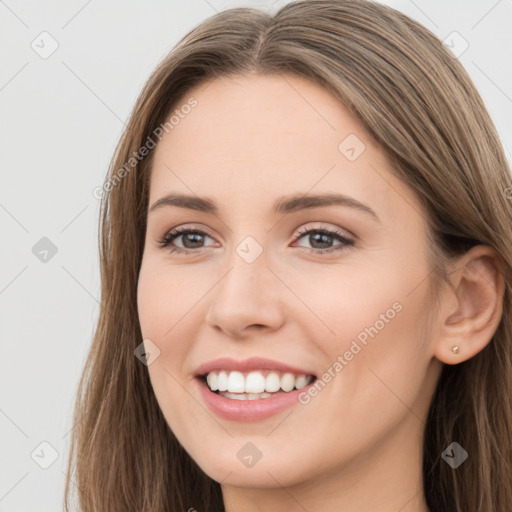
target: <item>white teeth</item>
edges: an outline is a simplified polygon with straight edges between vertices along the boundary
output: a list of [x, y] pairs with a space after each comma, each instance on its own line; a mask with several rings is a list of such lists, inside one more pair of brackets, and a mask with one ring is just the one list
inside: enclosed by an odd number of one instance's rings
[[248, 374], [245, 380], [245, 384], [244, 391], [254, 393], [261, 393], [265, 391], [265, 387], [266, 381], [265, 377], [259, 372], [254, 371]]
[[269, 393], [231, 393], [225, 392], [227, 393], [221, 393], [223, 397], [228, 398], [230, 398], [234, 400], [257, 400], [260, 398], [267, 398], [272, 395]]
[[234, 394], [226, 392], [221, 395], [227, 398], [238, 400], [245, 400], [247, 399], [245, 393], [238, 394]]
[[219, 391], [227, 391], [228, 389], [228, 377], [226, 372], [225, 371], [221, 371], [218, 375], [217, 386]]
[[266, 382], [265, 390], [268, 392], [275, 392], [279, 391], [281, 386], [280, 383], [280, 378], [278, 374], [274, 372], [272, 372], [267, 375]]
[[235, 393], [223, 392], [222, 395], [224, 397], [237, 400], [254, 400], [262, 398], [267, 398], [273, 396], [269, 393], [257, 393], [259, 394], [251, 393]]
[[208, 385], [212, 391], [214, 391], [218, 390], [218, 381], [219, 379], [217, 374], [213, 372], [212, 372], [207, 375], [207, 381]]
[[303, 388], [304, 387], [309, 384], [310, 380], [307, 376], [302, 375], [298, 377], [297, 378], [295, 384], [296, 388], [299, 389]]
[[228, 391], [232, 393], [241, 393], [245, 392], [245, 381], [244, 377], [242, 373], [237, 371], [231, 371], [228, 378]]
[[247, 374], [237, 371], [233, 371], [227, 372], [223, 370], [219, 372], [215, 371], [208, 373], [206, 378], [209, 388], [213, 391], [225, 392], [224, 397], [232, 393], [237, 393], [236, 399], [254, 399], [266, 397], [268, 393], [275, 393], [280, 391], [289, 392], [295, 389], [300, 389], [306, 386], [313, 380], [313, 376], [301, 375], [296, 375], [287, 372], [281, 375], [277, 372], [271, 372], [265, 377], [263, 373], [259, 371], [252, 371]]
[[295, 381], [296, 379], [294, 375], [290, 373], [287, 373], [282, 377], [281, 382], [281, 387], [284, 391], [288, 392], [295, 388]]
[[253, 400], [261, 398], [266, 398], [272, 396], [270, 393], [266, 393], [265, 392], [261, 393], [246, 393], [246, 396], [248, 400]]

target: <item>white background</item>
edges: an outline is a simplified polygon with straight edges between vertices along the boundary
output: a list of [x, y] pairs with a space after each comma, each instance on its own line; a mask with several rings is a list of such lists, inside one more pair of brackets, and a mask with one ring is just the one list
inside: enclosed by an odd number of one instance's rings
[[[0, 512], [61, 511], [73, 398], [98, 317], [100, 289], [97, 238], [99, 202], [91, 192], [102, 183], [112, 154], [138, 93], [153, 69], [183, 35], [214, 12], [237, 6], [251, 6], [273, 11], [287, 2], [193, 0], [188, 2], [115, 0], [108, 2], [77, 0], [48, 2], [10, 0], [0, 1], [0, 157], [1, 161], [0, 218], [2, 231], [0, 287]], [[470, 44], [460, 59], [478, 88], [499, 131], [509, 160], [512, 146], [512, 2], [508, 0], [449, 1], [445, 0], [401, 0], [385, 2], [419, 21], [443, 40], [455, 30]], [[59, 43], [56, 51], [45, 60], [31, 48], [32, 43], [42, 45], [39, 35], [45, 30]], [[46, 263], [39, 260], [31, 250], [42, 237], [48, 237], [58, 250]], [[52, 449], [40, 442], [49, 443], [58, 454], [54, 463], [45, 470], [34, 461], [50, 460]], [[46, 38], [44, 45], [49, 50], [51, 41]]]

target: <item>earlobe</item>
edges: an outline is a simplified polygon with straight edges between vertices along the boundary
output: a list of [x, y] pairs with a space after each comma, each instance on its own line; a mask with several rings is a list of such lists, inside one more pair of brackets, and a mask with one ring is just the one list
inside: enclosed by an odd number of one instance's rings
[[441, 303], [445, 305], [439, 310], [437, 321], [437, 334], [434, 347], [434, 356], [446, 364], [452, 365], [468, 360], [486, 347], [491, 340], [500, 322], [502, 315], [504, 289], [503, 260], [495, 250], [487, 246], [480, 245], [470, 250], [459, 259], [455, 265], [455, 270], [449, 274], [451, 286], [444, 289]]

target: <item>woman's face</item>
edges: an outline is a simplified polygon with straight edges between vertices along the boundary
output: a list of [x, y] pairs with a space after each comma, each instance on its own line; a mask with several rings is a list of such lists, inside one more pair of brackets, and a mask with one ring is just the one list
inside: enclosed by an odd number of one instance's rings
[[[422, 429], [440, 366], [424, 330], [430, 270], [425, 257], [426, 223], [414, 193], [390, 173], [388, 160], [350, 113], [322, 87], [295, 76], [260, 76], [253, 74], [234, 79], [220, 78], [191, 91], [176, 108], [179, 113], [155, 150], [151, 177], [147, 231], [138, 288], [138, 310], [143, 337], [150, 356], [149, 373], [156, 398], [169, 425], [181, 444], [207, 475], [222, 483], [250, 487], [288, 486], [340, 473], [350, 467], [354, 479], [367, 462], [385, 456], [398, 463], [419, 465]], [[244, 400], [224, 397], [209, 390], [197, 373], [204, 374], [203, 364], [229, 357], [233, 364], [215, 363], [209, 368], [227, 375], [209, 378], [241, 390], [246, 386], [256, 394], [264, 386], [302, 386], [309, 381], [295, 378], [301, 373], [316, 376], [316, 381], [296, 391]], [[159, 244], [170, 230], [183, 230], [163, 248]], [[189, 201], [160, 201], [170, 194], [190, 196]], [[266, 358], [276, 365], [259, 362], [243, 366], [248, 358]], [[330, 202], [313, 199], [328, 194], [346, 197]], [[181, 108], [194, 98], [194, 108]]]

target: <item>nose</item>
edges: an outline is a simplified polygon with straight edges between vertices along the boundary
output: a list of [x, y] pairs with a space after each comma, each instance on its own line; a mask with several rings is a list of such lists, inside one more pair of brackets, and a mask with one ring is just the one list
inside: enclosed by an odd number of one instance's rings
[[206, 322], [215, 329], [233, 338], [245, 338], [251, 331], [261, 332], [265, 330], [270, 333], [280, 328], [284, 322], [285, 308], [285, 289], [276, 276], [267, 266], [267, 262], [263, 254], [250, 264], [238, 255], [234, 254], [230, 261], [229, 269], [225, 272], [209, 295], [211, 301], [206, 314]]

